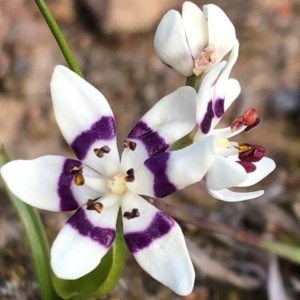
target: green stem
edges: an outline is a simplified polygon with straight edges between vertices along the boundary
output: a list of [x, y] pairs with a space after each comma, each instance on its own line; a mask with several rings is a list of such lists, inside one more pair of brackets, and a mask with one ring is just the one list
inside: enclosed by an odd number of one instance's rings
[[186, 86], [190, 86], [193, 87], [196, 91], [198, 94], [203, 77], [204, 73], [202, 73], [202, 74], [198, 76], [194, 75], [192, 75], [188, 77], [187, 76], [186, 82]]
[[83, 77], [83, 75], [70, 49], [57, 24], [52, 15], [46, 4], [43, 0], [35, 0], [35, 2], [44, 18], [57, 42], [59, 47], [67, 62], [71, 70], [78, 74], [79, 76]]
[[[8, 188], [6, 188], [6, 192], [11, 202], [15, 208], [24, 227], [25, 232], [26, 236], [30, 249], [40, 289], [41, 299], [45, 300], [49, 300], [60, 299], [55, 292], [51, 282], [51, 276], [50, 278], [51, 271], [49, 263], [50, 259], [49, 251], [49, 247], [47, 239], [44, 228], [37, 210], [20, 200], [10, 192]], [[8, 154], [2, 147], [0, 150], [0, 168], [6, 163], [10, 161]]]

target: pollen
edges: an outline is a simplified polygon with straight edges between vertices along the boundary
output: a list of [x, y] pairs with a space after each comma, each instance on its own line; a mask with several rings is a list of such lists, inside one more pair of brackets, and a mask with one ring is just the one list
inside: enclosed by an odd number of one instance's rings
[[225, 148], [229, 148], [230, 146], [230, 141], [226, 138], [222, 138], [218, 139], [216, 145], [218, 146], [216, 147]]
[[127, 175], [122, 173], [120, 173], [116, 175], [110, 180], [108, 180], [108, 182], [107, 187], [114, 193], [119, 195], [124, 194], [127, 188], [125, 183], [126, 181], [125, 179]]
[[243, 153], [251, 149], [252, 147], [250, 145], [246, 144], [239, 144], [238, 147], [238, 153]]

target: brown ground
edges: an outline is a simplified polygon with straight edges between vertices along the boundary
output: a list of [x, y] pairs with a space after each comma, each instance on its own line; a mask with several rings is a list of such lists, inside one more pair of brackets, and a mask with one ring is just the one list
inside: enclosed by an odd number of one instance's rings
[[[237, 103], [227, 116], [228, 122], [249, 106], [256, 106], [262, 119], [261, 125], [241, 139], [266, 146], [268, 155], [276, 160], [278, 169], [258, 186], [267, 190], [266, 196], [260, 199], [235, 204], [225, 203], [213, 200], [197, 186], [172, 197], [174, 203], [182, 203], [195, 214], [236, 226], [275, 236], [283, 232], [299, 234], [300, 218], [299, 186], [300, 140], [299, 136], [300, 114], [299, 81], [300, 41], [299, 37], [300, 19], [300, 0], [225, 0], [217, 0], [213, 2], [221, 6], [235, 24], [241, 47], [239, 59], [231, 75], [241, 82], [242, 94]], [[111, 105], [116, 117], [120, 140], [124, 139], [132, 126], [155, 102], [184, 83], [184, 79], [163, 65], [157, 58], [153, 49], [153, 34], [160, 18], [170, 7], [180, 9], [182, 0], [123, 1], [119, 0], [48, 0], [49, 5], [55, 16], [78, 61], [87, 80], [101, 90]], [[53, 113], [49, 91], [49, 84], [54, 65], [65, 63], [55, 42], [32, 0], [0, 1], [0, 144], [4, 144], [13, 158], [29, 159], [48, 154], [72, 155], [60, 134]], [[267, 299], [267, 285], [268, 254], [255, 248], [225, 237], [182, 223], [187, 236], [198, 245], [193, 251], [201, 264], [196, 264], [197, 278], [194, 293], [185, 300], [212, 300]], [[21, 225], [13, 208], [2, 191], [0, 195], [0, 299], [39, 299], [38, 289]], [[181, 299], [148, 276], [130, 256], [122, 280], [107, 299]], [[297, 300], [300, 295], [300, 267], [281, 259], [281, 269], [287, 291]], [[43, 212], [41, 213], [51, 242], [66, 219], [66, 215]], [[194, 1], [201, 7], [208, 1]], [[225, 268], [225, 274], [218, 268]]]

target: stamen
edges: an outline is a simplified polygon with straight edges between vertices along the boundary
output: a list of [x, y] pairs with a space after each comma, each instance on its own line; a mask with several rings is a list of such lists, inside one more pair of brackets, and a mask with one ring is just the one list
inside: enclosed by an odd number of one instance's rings
[[204, 50], [200, 55], [195, 61], [195, 68], [193, 69], [193, 73], [197, 76], [201, 75], [204, 72], [215, 64], [217, 59], [215, 50], [215, 46], [212, 44], [205, 48]]
[[76, 166], [71, 169], [71, 172], [74, 176], [74, 181], [75, 185], [80, 186], [84, 185], [85, 181], [85, 180], [82, 174], [82, 167], [76, 167]]
[[94, 202], [94, 200], [89, 199], [87, 202], [87, 210], [94, 210], [98, 212], [99, 213], [101, 213], [103, 210], [103, 204], [99, 202]]
[[265, 148], [263, 146], [257, 145], [253, 145], [245, 144], [243, 145], [250, 146], [250, 149], [242, 152], [238, 152], [240, 153], [238, 157], [241, 161], [248, 162], [257, 162], [261, 160], [264, 156], [265, 152]]
[[250, 131], [250, 130], [258, 125], [259, 125], [260, 121], [260, 118], [257, 118], [255, 122], [251, 125], [246, 128], [245, 131]]
[[250, 173], [255, 171], [256, 170], [256, 166], [253, 163], [245, 161], [235, 161], [238, 163], [243, 166], [246, 172], [246, 173]]
[[134, 142], [128, 140], [124, 140], [123, 144], [124, 148], [128, 148], [133, 151], [136, 149], [137, 144]]
[[74, 181], [75, 185], [80, 186], [84, 185], [85, 181], [83, 175], [81, 174], [75, 174], [74, 179]]
[[95, 148], [94, 151], [95, 155], [100, 158], [101, 158], [105, 155], [103, 154], [107, 154], [112, 150], [106, 145], [100, 148]]
[[135, 179], [134, 173], [134, 169], [130, 168], [132, 169], [130, 169], [126, 172], [127, 174], [126, 178], [125, 176], [125, 181], [128, 182], [133, 182]]
[[123, 218], [124, 217], [129, 220], [130, 219], [132, 219], [140, 216], [139, 210], [136, 208], [135, 208], [131, 210], [133, 211], [131, 212], [126, 212], [123, 214]]
[[238, 116], [240, 117], [235, 118], [231, 124], [231, 128], [232, 132], [234, 132], [238, 130], [244, 126], [244, 118], [242, 116]]
[[250, 144], [246, 144], [247, 143], [243, 144], [239, 144], [238, 147], [238, 152], [239, 154], [247, 151], [251, 149], [251, 145]]
[[249, 108], [243, 113], [242, 117], [244, 118], [244, 125], [246, 126], [250, 126], [255, 123], [258, 117], [257, 111], [253, 108]]

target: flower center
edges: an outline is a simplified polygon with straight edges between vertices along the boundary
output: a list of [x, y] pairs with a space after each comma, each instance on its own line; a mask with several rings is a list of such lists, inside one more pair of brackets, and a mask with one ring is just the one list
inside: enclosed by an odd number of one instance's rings
[[123, 173], [118, 173], [118, 174], [114, 176], [111, 180], [108, 180], [108, 184], [107, 185], [110, 190], [114, 193], [119, 195], [123, 194], [126, 190], [127, 188], [125, 183], [126, 181], [125, 179], [127, 175]]

